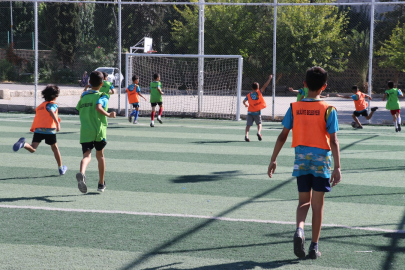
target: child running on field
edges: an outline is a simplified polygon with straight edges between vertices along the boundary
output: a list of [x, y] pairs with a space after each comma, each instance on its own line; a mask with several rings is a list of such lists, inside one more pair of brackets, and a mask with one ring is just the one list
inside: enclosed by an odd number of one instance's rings
[[403, 93], [400, 89], [394, 88], [394, 84], [392, 81], [388, 82], [388, 87], [389, 89], [385, 91], [383, 98], [384, 102], [387, 97], [386, 109], [390, 110], [391, 114], [392, 115], [395, 128], [396, 133], [397, 132], [401, 131], [401, 122], [400, 109], [401, 107], [399, 101], [399, 97], [403, 97]]
[[366, 98], [367, 98], [372, 101], [372, 97], [360, 91], [356, 85], [355, 84], [352, 88], [353, 95], [342, 95], [338, 94], [335, 96], [348, 99], [353, 99], [355, 106], [356, 111], [353, 111], [352, 117], [355, 122], [351, 124], [355, 128], [362, 129], [363, 127], [360, 122], [358, 118], [360, 115], [364, 116], [367, 120], [371, 119], [374, 113], [378, 108], [379, 107], [375, 107], [371, 108], [371, 111], [369, 115], [367, 110], [368, 104], [365, 99]]
[[17, 151], [22, 148], [24, 148], [30, 152], [34, 153], [42, 140], [45, 140], [45, 144], [50, 145], [57, 163], [60, 175], [64, 175], [68, 168], [62, 164], [61, 154], [57, 145], [56, 132], [60, 132], [60, 120], [58, 116], [58, 106], [55, 102], [60, 92], [59, 87], [55, 85], [47, 85], [45, 89], [42, 91], [42, 95], [45, 101], [36, 108], [36, 114], [32, 125], [30, 131], [34, 133], [31, 145], [26, 143], [24, 137], [20, 138], [13, 146], [13, 150]]
[[[324, 198], [325, 192], [331, 191], [331, 183], [333, 187], [341, 181], [339, 144], [336, 133], [339, 130], [336, 109], [325, 102], [320, 100], [320, 95], [327, 85], [327, 72], [323, 69], [319, 67], [314, 67], [307, 70], [306, 77], [306, 83], [309, 89], [308, 97], [299, 102], [292, 103], [285, 116], [282, 123], [284, 127], [277, 139], [268, 169], [268, 175], [271, 179], [277, 167], [277, 157], [287, 139], [290, 130], [292, 129], [293, 133], [292, 142], [292, 147], [295, 147], [295, 158], [293, 176], [297, 177], [297, 183], [299, 194], [299, 202], [296, 215], [296, 224], [297, 228], [293, 238], [294, 246], [294, 252], [297, 257], [302, 258], [306, 257], [305, 246], [304, 225], [309, 208], [312, 207], [312, 240], [308, 254], [310, 259], [315, 259], [321, 256], [318, 245], [320, 235], [323, 213]], [[333, 155], [334, 163], [334, 170], [331, 175], [331, 154]]]
[[129, 122], [132, 122], [132, 116], [134, 116], [134, 119], [133, 124], [138, 124], [137, 120], [139, 113], [139, 96], [143, 98], [146, 102], [146, 98], [140, 93], [140, 88], [138, 84], [139, 82], [139, 78], [137, 75], [133, 75], [132, 78], [133, 84], [129, 85], [127, 89], [126, 90], [129, 104], [132, 104], [134, 110], [133, 112], [129, 114], [128, 118]]
[[107, 117], [112, 118], [116, 118], [116, 113], [112, 112], [108, 113], [106, 110], [109, 98], [107, 94], [99, 92], [103, 81], [103, 74], [98, 71], [93, 71], [90, 75], [90, 83], [92, 86], [92, 90], [87, 91], [82, 94], [81, 98], [76, 107], [79, 112], [81, 125], [80, 130], [80, 142], [82, 146], [83, 158], [80, 164], [80, 172], [75, 175], [78, 182], [78, 188], [82, 193], [86, 193], [87, 189], [85, 173], [87, 167], [91, 159], [91, 152], [94, 147], [96, 150], [96, 157], [98, 162], [99, 176], [98, 191], [102, 192], [106, 189], [106, 184], [104, 179], [105, 173], [105, 168], [104, 149], [107, 143]]
[[102, 86], [99, 91], [100, 92], [110, 95], [108, 94], [114, 94], [115, 92], [113, 84], [111, 82], [107, 81], [108, 75], [106, 72], [102, 72], [104, 79], [102, 85]]
[[[266, 108], [266, 103], [262, 95], [262, 93], [266, 88], [269, 84], [273, 76], [271, 74], [267, 81], [259, 91], [259, 85], [256, 81], [252, 85], [252, 91], [247, 95], [243, 101], [243, 103], [248, 109], [247, 119], [247, 123], [245, 131], [245, 141], [250, 142], [249, 136], [249, 132], [250, 128], [253, 124], [253, 120], [256, 124], [258, 129], [257, 134], [258, 140], [261, 141], [262, 139], [261, 131], [262, 127], [261, 110]], [[248, 102], [248, 104], [245, 103]]]
[[153, 76], [154, 81], [150, 83], [150, 90], [151, 92], [150, 97], [150, 101], [152, 109], [151, 116], [151, 122], [150, 126], [154, 128], [155, 109], [157, 104], [158, 106], [159, 104], [159, 113], [157, 119], [161, 125], [163, 123], [161, 119], [161, 117], [163, 110], [162, 95], [164, 94], [161, 89], [162, 86], [160, 80], [160, 74], [155, 73]]

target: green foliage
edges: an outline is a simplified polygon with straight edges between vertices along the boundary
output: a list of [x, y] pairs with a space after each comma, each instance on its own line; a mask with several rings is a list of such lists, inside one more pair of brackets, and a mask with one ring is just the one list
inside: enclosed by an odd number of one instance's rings
[[351, 35], [347, 37], [347, 42], [350, 52], [349, 58], [352, 66], [360, 76], [360, 80], [359, 85], [364, 85], [367, 81], [367, 76], [369, 67], [370, 39], [370, 34], [369, 30], [359, 32], [353, 28]]
[[405, 24], [402, 25], [398, 24], [392, 31], [392, 33], [388, 40], [385, 41], [380, 48], [376, 53], [379, 56], [385, 57], [378, 63], [382, 67], [391, 67], [396, 69], [399, 71], [405, 72]]
[[0, 80], [3, 81], [14, 81], [17, 76], [13, 65], [5, 59], [1, 59], [3, 60], [0, 60]]
[[81, 63], [82, 63], [83, 71], [85, 70], [90, 71], [94, 70], [98, 67], [107, 66], [111, 67], [114, 66], [114, 61], [115, 57], [113, 53], [106, 53], [105, 49], [99, 46], [95, 47], [97, 48], [93, 48], [91, 53], [84, 54], [80, 56], [81, 57], [77, 60]]

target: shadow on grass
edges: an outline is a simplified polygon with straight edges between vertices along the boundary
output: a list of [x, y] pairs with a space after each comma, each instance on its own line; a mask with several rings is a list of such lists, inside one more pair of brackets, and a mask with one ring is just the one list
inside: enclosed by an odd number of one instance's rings
[[40, 176], [34, 177], [30, 176], [24, 177], [16, 177], [4, 178], [0, 178], [0, 181], [7, 180], [19, 180], [28, 179], [26, 180], [33, 179], [50, 178], [61, 176], [58, 174], [54, 174], [56, 175]]
[[62, 202], [72, 202], [74, 201], [59, 200], [55, 200], [50, 198], [55, 198], [62, 197], [60, 198], [75, 197], [80, 195], [60, 195], [58, 196], [45, 196], [29, 197], [25, 197], [7, 198], [0, 198], [0, 203], [9, 202], [24, 201], [28, 201], [32, 200], [45, 202], [49, 203]]
[[355, 145], [364, 141], [366, 141], [380, 136], [378, 135], [375, 135], [368, 137], [354, 142], [347, 145], [341, 148], [340, 147], [340, 151], [343, 151]]
[[[155, 247], [143, 254], [132, 262], [121, 268], [122, 269], [132, 269], [136, 268], [150, 258], [170, 247], [197, 233], [201, 230], [213, 223], [218, 221], [217, 219], [214, 218], [206, 220], [186, 231], [176, 236], [160, 245]], [[216, 215], [216, 217], [224, 217], [233, 212], [253, 202], [258, 199], [268, 195], [274, 192], [293, 181], [295, 177], [294, 177], [282, 182], [276, 186], [269, 189], [257, 195], [243, 201], [231, 207]], [[219, 265], [215, 265], [210, 268], [194, 268], [197, 269], [221, 269]], [[228, 265], [227, 269], [250, 269], [245, 267], [234, 268]], [[225, 270], [225, 264], [221, 267]], [[297, 260], [286, 261], [291, 262]], [[237, 267], [237, 265], [234, 266]], [[280, 265], [277, 266], [280, 267]]]
[[183, 175], [171, 180], [171, 182], [179, 184], [180, 183], [190, 183], [203, 182], [207, 182], [218, 181], [223, 179], [237, 176], [239, 171], [233, 171], [214, 172], [208, 175]]
[[235, 143], [245, 143], [245, 141], [240, 140], [236, 141], [232, 141], [228, 140], [229, 141], [198, 141], [192, 142], [190, 143], [197, 144], [218, 144]]
[[[257, 269], [257, 267], [265, 269], [273, 269], [283, 267], [281, 266], [295, 265], [299, 263], [299, 260], [295, 259], [296, 260], [283, 260], [270, 262], [266, 263], [262, 263], [251, 261], [244, 261], [229, 263], [218, 264], [212, 265], [203, 266], [192, 268], [185, 268], [181, 267], [181, 268], [170, 267], [169, 269], [174, 270], [181, 270], [179, 269], [188, 270], [212, 270], [223, 269], [242, 270]], [[151, 270], [168, 269], [167, 266], [178, 265], [182, 263], [172, 263], [174, 264], [164, 265], [157, 267], [148, 268], [144, 268], [144, 270]]]
[[[405, 253], [405, 248], [401, 247], [399, 247], [400, 240], [404, 239], [404, 235], [392, 234], [386, 234], [385, 236], [389, 235], [391, 238], [391, 242], [389, 246], [384, 248], [388, 253], [383, 264], [381, 269], [388, 270], [392, 269], [395, 261], [396, 257]], [[400, 224], [398, 225], [397, 230], [405, 230], [405, 213], [404, 211], [402, 219]]]

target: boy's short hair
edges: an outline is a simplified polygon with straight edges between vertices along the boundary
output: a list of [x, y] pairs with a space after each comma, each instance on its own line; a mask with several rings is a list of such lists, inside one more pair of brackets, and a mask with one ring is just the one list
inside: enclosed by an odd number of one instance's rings
[[51, 101], [58, 97], [60, 93], [60, 90], [58, 86], [57, 85], [49, 84], [48, 84], [45, 89], [41, 92], [43, 97], [45, 100], [46, 101]]
[[135, 80], [139, 80], [139, 76], [137, 75], [133, 75], [132, 78], [133, 83]]
[[96, 87], [100, 86], [103, 82], [103, 73], [99, 71], [92, 71], [90, 75], [90, 80], [89, 80], [92, 87]]
[[389, 81], [388, 83], [388, 87], [391, 89], [392, 88], [394, 88], [394, 82], [393, 81]]
[[154, 78], [155, 80], [159, 78], [160, 76], [160, 74], [159, 73], [155, 73], [153, 76], [153, 80]]
[[252, 89], [255, 90], [259, 89], [259, 83], [255, 82], [252, 84]]
[[310, 91], [316, 91], [322, 88], [322, 87], [327, 81], [327, 77], [328, 77], [327, 73], [323, 68], [319, 67], [311, 67], [313, 68], [308, 69], [306, 73], [306, 82], [307, 86]]
[[105, 80], [108, 76], [109, 75], [105, 72], [102, 72], [104, 78]]
[[352, 90], [358, 90], [358, 86], [357, 85], [353, 85], [352, 88]]

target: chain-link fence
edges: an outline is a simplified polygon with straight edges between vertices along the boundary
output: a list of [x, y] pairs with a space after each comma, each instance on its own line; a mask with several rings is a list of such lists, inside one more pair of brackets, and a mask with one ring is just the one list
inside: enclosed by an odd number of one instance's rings
[[[120, 88], [125, 82], [132, 83], [125, 76], [125, 54], [144, 37], [153, 38], [153, 49], [160, 54], [196, 54], [217, 55], [239, 55], [243, 56], [242, 99], [249, 92], [252, 82], [264, 83], [270, 74], [274, 74], [274, 83], [269, 85], [264, 94], [268, 106], [262, 114], [273, 120], [283, 116], [290, 103], [296, 100], [296, 90], [301, 88], [306, 69], [315, 65], [323, 66], [329, 73], [328, 87], [325, 94], [341, 115], [350, 115], [354, 109], [353, 102], [336, 97], [336, 93], [351, 93], [351, 85], [358, 85], [363, 92], [373, 94], [375, 104], [379, 107], [385, 106], [379, 98], [387, 87], [387, 82], [393, 80], [400, 89], [405, 82], [405, 4], [401, 2], [352, 1], [304, 0], [264, 2], [253, 0], [205, 2], [201, 0], [188, 2], [148, 1], [137, 2], [117, 1], [4, 1], [0, 3], [0, 92], [0, 107], [2, 111], [22, 110], [29, 111], [41, 103], [40, 92], [46, 84], [52, 83], [60, 86], [61, 94], [57, 101], [60, 107], [73, 110], [88, 80], [87, 76], [93, 69], [102, 68], [109, 73], [108, 80], [112, 82], [117, 90], [110, 100], [109, 108], [123, 112], [125, 105], [125, 90]], [[202, 6], [204, 10], [203, 29], [199, 18]], [[203, 38], [203, 50], [198, 48]], [[140, 110], [149, 110], [149, 106], [143, 106]], [[165, 77], [161, 77], [163, 88]], [[242, 108], [241, 115], [247, 111]]]

